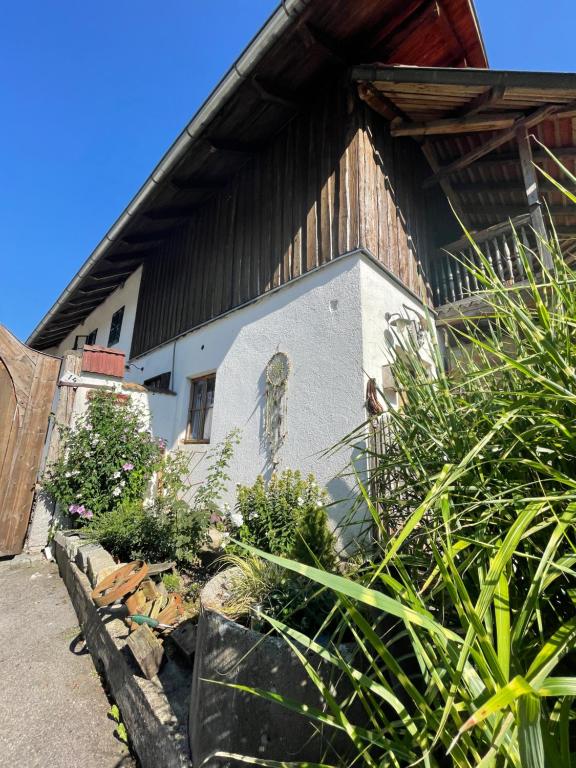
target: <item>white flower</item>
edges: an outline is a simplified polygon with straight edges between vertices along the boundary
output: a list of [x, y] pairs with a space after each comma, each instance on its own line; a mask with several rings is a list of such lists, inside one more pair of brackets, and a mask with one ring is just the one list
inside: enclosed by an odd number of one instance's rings
[[68, 471], [65, 473], [65, 477], [68, 478], [72, 476], [72, 472]]
[[304, 499], [302, 497], [298, 497], [297, 501], [297, 505], [299, 506], [303, 506], [304, 504]]
[[320, 500], [318, 500], [316, 504], [317, 508], [322, 508], [324, 505], [322, 501]]
[[124, 487], [126, 483], [125, 484], [125, 480], [121, 480], [120, 482], [120, 486], [123, 487]]
[[113, 473], [112, 477], [113, 479], [117, 479], [119, 478], [121, 473], [118, 471], [117, 471]]
[[91, 424], [86, 424], [85, 429], [85, 430], [89, 432], [92, 431], [93, 428], [92, 428]]
[[235, 527], [240, 527], [243, 523], [244, 522], [243, 517], [241, 513], [237, 511], [234, 511], [230, 513], [230, 520], [231, 524]]
[[112, 494], [114, 496], [119, 496], [121, 493], [121, 488], [118, 486], [113, 489]]

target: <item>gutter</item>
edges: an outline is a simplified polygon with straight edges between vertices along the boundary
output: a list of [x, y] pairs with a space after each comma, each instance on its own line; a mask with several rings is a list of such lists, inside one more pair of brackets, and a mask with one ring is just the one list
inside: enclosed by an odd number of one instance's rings
[[305, 9], [312, 0], [282, 0], [281, 4], [268, 20], [259, 33], [255, 36], [241, 55], [224, 76], [183, 131], [176, 139], [137, 193], [65, 289], [52, 307], [33, 330], [26, 343], [31, 346], [35, 337], [56, 314], [95, 264], [100, 260], [119, 237], [130, 220], [137, 215], [156, 187], [168, 177], [192, 145], [203, 133], [222, 105], [231, 95], [239, 83], [247, 78], [276, 41]]

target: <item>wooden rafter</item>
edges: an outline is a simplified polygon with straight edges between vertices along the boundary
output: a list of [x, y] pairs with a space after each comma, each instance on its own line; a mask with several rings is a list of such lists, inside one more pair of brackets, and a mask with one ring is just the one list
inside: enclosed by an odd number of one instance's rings
[[410, 136], [417, 136], [465, 133], [500, 130], [513, 127], [518, 119], [522, 117], [522, 113], [492, 113], [492, 114], [450, 118], [446, 118], [425, 122], [393, 122], [391, 126], [391, 135], [395, 137]]
[[120, 239], [122, 243], [129, 244], [140, 244], [160, 241], [171, 235], [171, 230], [167, 229], [168, 230], [160, 230], [155, 232], [135, 233], [131, 235], [127, 235]]
[[560, 111], [563, 107], [557, 104], [548, 104], [517, 120], [513, 127], [504, 131], [442, 168], [423, 183], [424, 188], [432, 187], [455, 172], [467, 167], [473, 163], [514, 138], [518, 128], [524, 127], [528, 129], [533, 127]]
[[[468, 217], [466, 211], [464, 211], [452, 187], [451, 182], [447, 179], [442, 179], [440, 185], [444, 193], [452, 206], [454, 211], [464, 225], [468, 226]], [[421, 143], [421, 149], [429, 164], [432, 170], [436, 172], [439, 167], [439, 162], [433, 145], [428, 140]]]
[[505, 85], [496, 85], [491, 87], [461, 107], [457, 108], [452, 114], [452, 117], [469, 117], [478, 114], [486, 107], [502, 99], [505, 93]]
[[194, 214], [197, 210], [198, 206], [193, 205], [191, 206], [169, 206], [161, 208], [152, 209], [144, 214], [145, 218], [152, 220], [164, 220], [188, 218]]
[[262, 100], [271, 103], [275, 103], [296, 111], [300, 110], [300, 105], [294, 95], [281, 90], [257, 76], [252, 76], [251, 81], [254, 88]]

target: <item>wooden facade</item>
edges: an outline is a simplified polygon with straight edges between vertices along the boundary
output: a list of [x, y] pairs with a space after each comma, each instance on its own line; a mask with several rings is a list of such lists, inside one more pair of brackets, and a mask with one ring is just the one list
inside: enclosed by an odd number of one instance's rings
[[[236, 174], [230, 183], [170, 234], [144, 264], [131, 355], [136, 357], [172, 338], [264, 294], [344, 254], [365, 247], [416, 294], [426, 301], [429, 297], [426, 269], [427, 249], [453, 232], [451, 216], [442, 194], [425, 192], [420, 188], [430, 169], [417, 145], [410, 140], [391, 140], [387, 122], [367, 107], [347, 88], [340, 86], [329, 91], [293, 121]], [[434, 235], [440, 221], [441, 235]]]

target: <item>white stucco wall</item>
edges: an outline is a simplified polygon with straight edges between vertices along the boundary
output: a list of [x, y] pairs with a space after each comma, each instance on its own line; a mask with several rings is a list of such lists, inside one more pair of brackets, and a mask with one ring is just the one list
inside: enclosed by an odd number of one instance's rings
[[76, 335], [86, 335], [97, 329], [96, 345], [108, 346], [108, 338], [113, 314], [123, 306], [125, 307], [119, 343], [112, 346], [113, 348], [122, 350], [129, 356], [134, 325], [142, 270], [141, 267], [130, 275], [124, 284], [118, 288], [86, 318], [84, 322], [76, 327], [56, 349], [54, 354], [60, 355], [64, 352], [73, 348]]
[[[167, 440], [170, 447], [179, 447], [190, 453], [193, 482], [200, 482], [204, 478], [207, 451], [219, 442], [234, 428], [241, 429], [241, 443], [236, 449], [230, 472], [233, 482], [253, 483], [258, 473], [271, 473], [270, 454], [264, 437], [265, 367], [274, 353], [280, 350], [288, 355], [291, 367], [287, 391], [287, 436], [278, 456], [280, 469], [291, 467], [314, 473], [320, 483], [325, 484], [336, 501], [345, 498], [350, 493], [351, 481], [338, 476], [349, 460], [349, 452], [327, 458], [320, 455], [363, 420], [362, 325], [360, 301], [360, 257], [351, 257], [334, 263], [252, 304], [215, 321], [135, 361], [144, 371], [132, 367], [128, 376], [138, 382], [174, 368], [172, 386], [178, 397], [149, 395], [154, 432]], [[191, 378], [216, 371], [215, 402], [210, 446], [184, 444]], [[233, 483], [229, 500], [234, 501]]]
[[[387, 361], [384, 333], [387, 327], [385, 313], [403, 312], [402, 303], [417, 307], [417, 301], [365, 255], [354, 254], [336, 261], [263, 298], [135, 360], [143, 372], [132, 366], [127, 376], [137, 382], [173, 370], [172, 387], [177, 396], [149, 394], [154, 435], [165, 438], [171, 448], [180, 448], [190, 454], [192, 483], [203, 480], [208, 463], [206, 453], [236, 427], [242, 435], [230, 469], [232, 481], [228, 501], [234, 503], [234, 482], [253, 483], [257, 475], [271, 473], [270, 454], [264, 435], [265, 365], [278, 350], [287, 353], [291, 366], [287, 394], [287, 436], [278, 456], [280, 470], [287, 467], [314, 473], [319, 483], [326, 486], [336, 504], [330, 514], [338, 521], [349, 507], [349, 497], [355, 493], [355, 482], [347, 467], [352, 454], [350, 448], [329, 456], [323, 454], [366, 419], [364, 405], [367, 374], [380, 380], [381, 368]], [[216, 383], [211, 442], [209, 446], [184, 444], [191, 379], [216, 371]]]
[[[190, 455], [190, 479], [195, 485], [204, 479], [208, 463], [207, 455], [233, 428], [241, 429], [241, 443], [236, 449], [230, 469], [231, 482], [227, 501], [234, 503], [235, 483], [253, 483], [259, 473], [267, 475], [273, 470], [264, 431], [265, 367], [275, 351], [287, 353], [291, 366], [287, 391], [287, 436], [278, 456], [280, 470], [287, 467], [314, 473], [319, 483], [326, 487], [335, 503], [330, 515], [336, 522], [349, 510], [349, 498], [355, 494], [355, 482], [347, 466], [352, 456], [351, 448], [329, 455], [324, 453], [366, 420], [364, 404], [367, 376], [375, 377], [381, 387], [383, 367], [389, 360], [385, 335], [388, 326], [385, 313], [406, 315], [406, 305], [423, 313], [419, 302], [367, 256], [358, 252], [341, 258], [252, 303], [187, 334], [135, 360], [126, 375], [127, 380], [138, 383], [170, 370], [172, 394], [146, 393], [154, 436], [165, 438], [169, 448], [180, 448]], [[75, 335], [98, 328], [97, 343], [106, 344], [113, 311], [125, 305], [125, 314], [119, 347], [129, 354], [140, 281], [140, 269], [60, 345], [61, 351], [73, 345]], [[210, 446], [184, 444], [192, 378], [216, 372], [215, 402]]]

